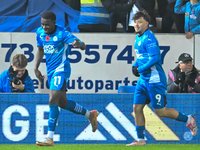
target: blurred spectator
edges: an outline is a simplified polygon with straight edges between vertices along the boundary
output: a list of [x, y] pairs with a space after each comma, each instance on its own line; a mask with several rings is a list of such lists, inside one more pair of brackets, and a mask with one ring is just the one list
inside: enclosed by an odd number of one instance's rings
[[107, 11], [103, 6], [100, 0], [81, 0], [81, 15], [79, 20], [79, 24], [78, 27], [80, 32], [109, 32], [109, 26], [110, 22], [109, 21], [109, 14]]
[[196, 69], [193, 63], [192, 57], [189, 55], [191, 54], [183, 53], [179, 56], [178, 60], [178, 64], [174, 69], [169, 72], [168, 77], [167, 92], [170, 93], [200, 93], [200, 70]]
[[122, 24], [123, 28], [123, 32], [126, 32], [127, 30], [127, 24], [128, 20], [126, 19], [128, 19], [127, 15], [131, 10], [133, 6], [133, 5], [135, 2], [135, 0], [101, 0], [102, 3], [104, 7], [110, 14], [110, 32], [116, 32], [117, 24], [120, 23]]
[[[165, 12], [166, 7], [168, 3], [168, 0], [157, 0], [158, 10], [160, 18], [161, 16], [162, 18]], [[156, 0], [153, 1], [155, 2]], [[155, 4], [154, 5], [155, 7]]]
[[187, 39], [191, 39], [192, 38], [194, 34], [199, 34], [200, 32], [200, 14], [199, 16], [200, 10], [200, 4], [199, 0], [190, 0], [190, 2], [187, 2], [184, 6], [183, 4], [183, 0], [177, 0], [175, 6], [174, 11], [176, 12], [174, 13], [180, 14], [184, 14], [185, 12], [185, 29], [186, 37]]
[[149, 29], [154, 32], [156, 32], [157, 29], [156, 28], [157, 24], [156, 26], [156, 20], [154, 10], [155, 4], [155, 0], [136, 0], [136, 1], [133, 7], [129, 17], [129, 27], [128, 32], [132, 32], [134, 31], [133, 27], [134, 25], [134, 21], [132, 19], [135, 13], [139, 11], [144, 11], [148, 13], [148, 14], [151, 18], [150, 24], [149, 25]]
[[[80, 11], [81, 9], [81, 7], [80, 0], [62, 0], [63, 2], [75, 10]], [[68, 18], [69, 17], [67, 13], [65, 13], [65, 27], [66, 27], [68, 31], [72, 32], [69, 26], [67, 25], [69, 25]]]
[[[168, 4], [166, 8], [162, 17], [162, 32], [165, 33], [171, 33], [171, 30], [174, 23], [175, 23], [176, 27], [176, 33], [184, 33], [184, 14], [177, 14], [174, 12], [174, 8], [176, 1], [177, 0], [168, 0]], [[184, 3], [185, 4], [188, 0], [184, 0], [183, 4]]]
[[63, 2], [72, 8], [79, 11], [82, 9], [80, 9], [81, 7], [80, 0], [62, 0]]

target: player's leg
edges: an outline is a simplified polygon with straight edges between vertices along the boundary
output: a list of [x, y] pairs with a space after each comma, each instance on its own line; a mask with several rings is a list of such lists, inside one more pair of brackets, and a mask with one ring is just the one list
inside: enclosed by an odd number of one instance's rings
[[135, 125], [137, 136], [137, 140], [136, 140], [131, 143], [126, 145], [127, 146], [143, 145], [146, 145], [145, 138], [144, 139], [145, 127], [145, 119], [143, 111], [143, 109], [145, 105], [146, 104], [134, 104], [133, 109], [134, 109], [135, 117]]
[[197, 133], [197, 126], [195, 117], [191, 115], [188, 115], [188, 116], [182, 113], [177, 111], [177, 110], [169, 108], [163, 107], [165, 108], [159, 109], [155, 109], [156, 114], [160, 117], [162, 117], [174, 119], [181, 122], [185, 122], [187, 127], [189, 128], [193, 136], [195, 136]]
[[36, 145], [41, 146], [53, 146], [54, 144], [53, 140], [53, 136], [55, 131], [56, 125], [59, 115], [58, 102], [61, 97], [60, 91], [52, 90], [50, 90], [49, 99], [49, 115], [48, 126], [48, 130], [47, 137], [42, 141], [40, 141], [36, 142]]
[[145, 126], [145, 119], [143, 111], [143, 109], [145, 105], [146, 104], [135, 104], [134, 103], [133, 108], [135, 115], [135, 125], [138, 126]]
[[97, 129], [98, 124], [97, 121], [97, 117], [99, 113], [97, 110], [94, 110], [90, 111], [84, 108], [84, 107], [72, 100], [68, 100], [66, 96], [66, 81], [64, 81], [63, 86], [61, 89], [60, 93], [61, 97], [59, 100], [59, 107], [64, 108], [62, 109], [68, 110], [76, 114], [79, 114], [84, 116], [89, 119], [90, 122], [92, 126], [92, 130], [94, 133]]
[[144, 85], [146, 83], [142, 83], [140, 82], [142, 81], [138, 80], [136, 88], [134, 95], [134, 101], [133, 110], [135, 114], [135, 125], [137, 136], [137, 140], [135, 140], [135, 141], [131, 143], [126, 145], [127, 146], [144, 145], [146, 145], [145, 138], [144, 140], [145, 124], [145, 119], [143, 111], [144, 106], [146, 105], [146, 101], [147, 97], [145, 95], [145, 90]]
[[138, 139], [129, 144], [125, 145], [127, 146], [142, 145], [146, 145], [145, 138], [144, 140], [145, 124], [145, 119], [143, 111], [143, 109], [145, 105], [146, 104], [134, 104], [133, 107], [135, 115], [135, 125], [137, 136]]
[[[84, 107], [72, 100], [68, 100], [68, 102], [66, 106], [62, 107], [62, 108], [70, 111], [76, 114], [79, 114], [84, 116], [89, 119], [90, 122], [92, 126], [92, 131], [95, 132], [96, 130], [98, 125], [97, 121], [97, 117], [99, 113], [97, 110], [94, 110], [90, 111], [84, 108]], [[64, 100], [63, 98], [62, 100]]]
[[[156, 114], [160, 117], [170, 118], [173, 119], [177, 119], [179, 115], [180, 114], [183, 114], [181, 113], [179, 113], [177, 110], [169, 108], [164, 107], [160, 109], [155, 109]], [[183, 116], [179, 118], [183, 118], [178, 120], [179, 121], [186, 122], [188, 118], [188, 117], [184, 115], [180, 115], [181, 116]]]
[[50, 146], [54, 145], [53, 138], [54, 133], [55, 131], [57, 120], [58, 120], [59, 112], [58, 105], [59, 107], [59, 100], [60, 100], [62, 96], [62, 92], [59, 90], [62, 88], [64, 79], [63, 80], [61, 75], [51, 75], [53, 76], [48, 76], [48, 82], [50, 90], [49, 97], [49, 115], [48, 126], [48, 130], [47, 137], [42, 141], [40, 141], [36, 142], [36, 145], [41, 146]]
[[151, 92], [149, 93], [151, 100], [152, 105], [155, 110], [156, 114], [160, 117], [162, 117], [174, 119], [181, 122], [185, 122], [190, 129], [192, 133], [193, 136], [195, 136], [197, 132], [197, 127], [195, 118], [194, 118], [190, 115], [188, 116], [174, 109], [168, 108], [165, 107], [166, 103], [166, 88], [161, 84], [163, 83], [157, 83], [149, 87]]

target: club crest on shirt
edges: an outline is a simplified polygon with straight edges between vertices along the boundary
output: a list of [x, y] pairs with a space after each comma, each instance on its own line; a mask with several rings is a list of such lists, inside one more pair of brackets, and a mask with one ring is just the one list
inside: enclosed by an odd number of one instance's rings
[[58, 39], [57, 35], [56, 37], [55, 35], [53, 38], [53, 41], [57, 41]]

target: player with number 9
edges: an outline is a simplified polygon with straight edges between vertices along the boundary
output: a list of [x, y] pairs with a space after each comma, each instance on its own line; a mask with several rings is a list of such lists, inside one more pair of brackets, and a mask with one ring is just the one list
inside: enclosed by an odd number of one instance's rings
[[174, 119], [178, 121], [185, 122], [187, 127], [191, 130], [193, 136], [197, 135], [197, 127], [195, 118], [190, 115], [186, 116], [186, 115], [174, 109], [166, 108], [166, 101], [167, 81], [165, 73], [162, 67], [161, 57], [159, 45], [157, 40], [155, 36], [148, 28], [150, 20], [149, 16], [146, 12], [140, 11], [134, 15], [133, 19], [135, 24], [134, 25], [135, 30], [138, 34], [135, 41], [134, 48], [136, 52], [137, 58], [135, 62], [132, 67], [133, 74], [136, 76], [139, 76], [136, 87], [134, 95], [134, 103], [133, 107], [135, 115], [135, 125], [138, 139], [131, 143], [126, 146], [147, 145], [144, 137], [145, 125], [145, 117], [143, 111], [144, 105], [151, 103], [156, 113], [160, 117], [162, 117]]

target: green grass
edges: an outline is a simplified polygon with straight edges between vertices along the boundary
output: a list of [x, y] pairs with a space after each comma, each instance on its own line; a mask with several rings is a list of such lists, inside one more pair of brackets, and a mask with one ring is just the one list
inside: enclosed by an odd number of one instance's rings
[[145, 146], [136, 146], [126, 147], [125, 144], [56, 144], [53, 146], [46, 147], [42, 146], [37, 146], [33, 144], [0, 144], [0, 150], [54, 150], [52, 149], [57, 150], [198, 150], [200, 146], [200, 144], [148, 144]]

